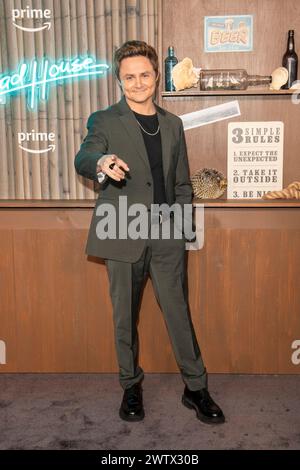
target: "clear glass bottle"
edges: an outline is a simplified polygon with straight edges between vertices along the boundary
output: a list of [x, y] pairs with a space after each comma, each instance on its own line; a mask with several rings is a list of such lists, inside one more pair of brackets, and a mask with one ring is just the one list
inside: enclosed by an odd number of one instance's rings
[[200, 70], [200, 90], [208, 91], [211, 90], [246, 90], [249, 86], [264, 85], [268, 85], [272, 82], [272, 77], [270, 76], [248, 75], [245, 69], [214, 69], [210, 70]]
[[286, 84], [281, 87], [283, 89], [288, 89], [292, 86], [293, 82], [297, 80], [298, 58], [298, 57], [295, 51], [294, 36], [294, 30], [289, 30], [288, 35], [288, 37], [287, 48], [282, 60], [282, 66], [286, 68], [288, 70], [289, 74], [288, 80]]
[[172, 70], [174, 66], [178, 63], [178, 59], [176, 57], [174, 53], [174, 49], [171, 45], [168, 48], [168, 55], [166, 59], [165, 60], [165, 91], [175, 91], [175, 87], [173, 83], [172, 76]]

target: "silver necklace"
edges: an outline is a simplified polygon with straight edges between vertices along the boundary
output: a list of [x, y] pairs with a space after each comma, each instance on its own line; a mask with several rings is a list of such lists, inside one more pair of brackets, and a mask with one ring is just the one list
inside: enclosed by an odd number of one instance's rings
[[153, 136], [157, 135], [160, 129], [160, 128], [159, 124], [158, 127], [157, 131], [154, 132], [156, 133], [150, 133], [146, 131], [137, 119], [136, 119], [139, 125], [143, 131], [147, 134], [151, 136]]

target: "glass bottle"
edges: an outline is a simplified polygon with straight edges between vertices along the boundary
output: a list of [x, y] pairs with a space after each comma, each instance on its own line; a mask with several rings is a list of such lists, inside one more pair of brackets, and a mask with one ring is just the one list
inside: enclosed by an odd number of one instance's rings
[[168, 48], [168, 55], [166, 59], [165, 60], [165, 91], [175, 91], [175, 87], [172, 78], [172, 70], [174, 66], [178, 63], [178, 59], [176, 57], [174, 53], [174, 49], [171, 45]]
[[294, 36], [294, 30], [289, 30], [288, 35], [287, 49], [283, 57], [282, 62], [282, 66], [285, 67], [288, 71], [289, 75], [287, 83], [280, 88], [284, 89], [288, 89], [292, 86], [293, 82], [297, 80], [298, 57], [295, 51]]
[[214, 69], [210, 70], [200, 70], [200, 89], [208, 91], [211, 90], [246, 90], [248, 86], [263, 85], [268, 85], [272, 82], [272, 77], [270, 76], [248, 75], [245, 69]]

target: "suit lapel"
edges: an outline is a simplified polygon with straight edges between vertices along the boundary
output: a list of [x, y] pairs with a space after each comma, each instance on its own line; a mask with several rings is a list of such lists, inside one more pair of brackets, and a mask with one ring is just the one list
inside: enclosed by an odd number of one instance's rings
[[[148, 170], [151, 172], [148, 156], [141, 131], [132, 111], [128, 105], [124, 95], [119, 102], [118, 107], [120, 114], [120, 118], [132, 142], [135, 146], [139, 155], [144, 162]], [[157, 112], [160, 129], [162, 149], [163, 169], [165, 184], [166, 184], [171, 155], [171, 130], [169, 124], [169, 122], [163, 109], [155, 104]]]
[[161, 113], [162, 109], [156, 106], [158, 113], [158, 121], [159, 121], [161, 137], [162, 151], [163, 169], [165, 186], [167, 182], [167, 176], [169, 168], [171, 157], [171, 139], [172, 135], [168, 120], [165, 114]]

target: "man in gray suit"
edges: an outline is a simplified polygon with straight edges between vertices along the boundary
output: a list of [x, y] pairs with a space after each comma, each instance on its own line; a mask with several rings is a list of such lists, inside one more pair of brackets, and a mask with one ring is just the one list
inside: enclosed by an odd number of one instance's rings
[[[190, 315], [187, 298], [185, 255], [185, 239], [176, 235], [174, 212], [170, 211], [153, 211], [153, 207], [170, 207], [175, 204], [180, 208], [191, 207], [192, 194], [183, 126], [180, 118], [155, 105], [154, 98], [159, 79], [158, 58], [154, 48], [142, 41], [128, 41], [115, 52], [114, 61], [115, 74], [123, 93], [120, 102], [90, 116], [87, 124], [88, 132], [75, 159], [75, 166], [78, 173], [102, 184], [92, 219], [86, 249], [87, 254], [105, 259], [110, 282], [110, 291], [113, 307], [116, 348], [119, 366], [119, 379], [124, 392], [119, 414], [125, 421], [137, 421], [144, 418], [144, 412], [141, 383], [145, 374], [138, 364], [138, 335], [137, 326], [139, 306], [145, 278], [150, 274], [156, 296], [163, 313], [177, 363], [185, 385], [182, 401], [185, 406], [196, 410], [197, 418], [206, 423], [223, 423], [225, 419], [221, 409], [212, 399], [207, 388], [207, 373], [203, 363]], [[147, 236], [136, 237], [124, 232], [124, 210], [134, 204], [142, 204], [146, 211], [149, 223], [146, 228], [143, 220], [142, 227]], [[170, 228], [170, 237], [163, 236], [163, 226], [167, 223]], [[132, 213], [129, 209], [126, 228], [133, 222]], [[103, 223], [103, 215], [113, 209], [111, 217]], [[157, 228], [156, 235], [152, 236], [152, 228]], [[181, 221], [185, 218], [183, 210]], [[108, 231], [103, 229], [109, 225]]]

